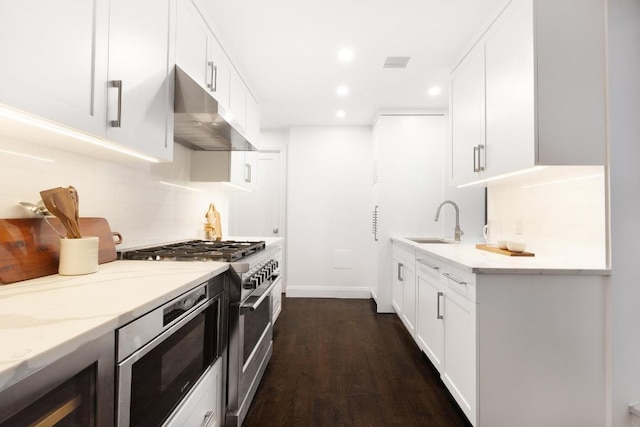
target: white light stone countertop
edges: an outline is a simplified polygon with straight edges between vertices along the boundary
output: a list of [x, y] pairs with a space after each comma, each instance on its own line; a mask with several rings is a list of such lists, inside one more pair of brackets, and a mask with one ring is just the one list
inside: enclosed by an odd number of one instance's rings
[[580, 275], [610, 275], [612, 271], [603, 265], [596, 265], [580, 259], [572, 259], [555, 256], [546, 256], [538, 254], [532, 257], [516, 256], [509, 256], [476, 248], [474, 243], [467, 243], [453, 242], [449, 244], [435, 243], [417, 243], [402, 237], [392, 236], [391, 240], [416, 249], [416, 259], [420, 252], [427, 254], [447, 262], [452, 262], [474, 273], [487, 274], [549, 274]]
[[78, 276], [67, 276], [53, 275], [0, 286], [0, 386], [1, 390], [57, 360], [71, 353], [80, 346], [108, 333], [228, 269], [228, 264], [221, 262], [160, 262], [138, 261], [114, 261], [100, 265], [96, 273]]

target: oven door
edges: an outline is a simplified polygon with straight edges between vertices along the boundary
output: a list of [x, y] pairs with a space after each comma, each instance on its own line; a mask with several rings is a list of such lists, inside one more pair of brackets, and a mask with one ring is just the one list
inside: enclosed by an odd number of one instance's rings
[[259, 287], [244, 301], [238, 304], [232, 304], [230, 309], [229, 360], [229, 383], [227, 425], [241, 425], [269, 361], [272, 351], [272, 315], [271, 292], [281, 279], [278, 275], [273, 281], [266, 283]]
[[203, 374], [218, 359], [222, 346], [222, 316], [224, 293], [220, 292], [139, 350], [118, 364], [118, 426], [159, 426], [166, 420]]

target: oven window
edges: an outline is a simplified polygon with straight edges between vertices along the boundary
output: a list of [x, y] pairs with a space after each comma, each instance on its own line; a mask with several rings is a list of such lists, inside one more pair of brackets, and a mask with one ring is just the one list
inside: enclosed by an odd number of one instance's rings
[[131, 391], [130, 426], [158, 426], [167, 418], [197, 381], [201, 374], [217, 357], [217, 326], [220, 300], [216, 300], [210, 307], [179, 329], [139, 360], [132, 365], [131, 378], [132, 378]]
[[77, 374], [18, 413], [0, 425], [5, 426], [32, 426], [37, 427], [54, 426], [59, 427], [84, 426], [91, 427], [96, 425], [96, 390], [95, 381], [97, 369], [97, 364], [93, 364]]
[[246, 363], [257, 344], [260, 338], [269, 325], [270, 323], [270, 297], [266, 297], [256, 309], [243, 315], [244, 323], [244, 334], [243, 357], [243, 365]]

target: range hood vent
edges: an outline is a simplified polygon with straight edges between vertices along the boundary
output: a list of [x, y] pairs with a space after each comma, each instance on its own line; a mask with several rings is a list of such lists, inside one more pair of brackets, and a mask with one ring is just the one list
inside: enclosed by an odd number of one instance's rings
[[174, 141], [195, 151], [253, 151], [257, 149], [224, 117], [230, 117], [229, 113], [203, 88], [181, 69], [176, 65], [175, 72], [174, 128]]

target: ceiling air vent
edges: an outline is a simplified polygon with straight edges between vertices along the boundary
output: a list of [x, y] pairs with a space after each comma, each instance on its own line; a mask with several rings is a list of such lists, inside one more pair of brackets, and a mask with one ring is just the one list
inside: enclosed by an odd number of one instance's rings
[[406, 68], [410, 58], [409, 56], [390, 56], [386, 58], [384, 63], [383, 68]]

